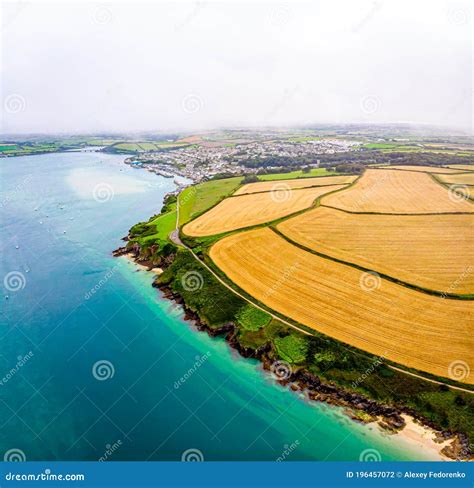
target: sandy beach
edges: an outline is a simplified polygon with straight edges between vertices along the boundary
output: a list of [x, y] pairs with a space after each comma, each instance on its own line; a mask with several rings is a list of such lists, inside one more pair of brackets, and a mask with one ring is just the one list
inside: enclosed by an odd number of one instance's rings
[[442, 449], [453, 442], [454, 438], [448, 439], [442, 442], [438, 442], [435, 440], [437, 435], [436, 431], [415, 421], [412, 417], [402, 413], [402, 415], [407, 425], [399, 432], [393, 435], [394, 437], [415, 447], [421, 451], [427, 453], [433, 460], [452, 461], [452, 459], [441, 453]]

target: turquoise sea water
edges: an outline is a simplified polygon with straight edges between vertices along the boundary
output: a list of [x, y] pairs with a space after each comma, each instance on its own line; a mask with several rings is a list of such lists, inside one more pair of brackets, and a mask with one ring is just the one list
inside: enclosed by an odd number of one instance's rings
[[0, 276], [3, 288], [0, 334], [0, 456], [12, 449], [20, 449], [28, 460], [152, 460], [180, 460], [184, 452], [209, 460], [275, 460], [287, 450], [287, 460], [357, 460], [365, 449], [375, 449], [383, 460], [427, 459], [420, 452], [372, 427], [362, 426], [348, 419], [338, 408], [307, 402], [300, 396], [276, 384], [257, 362], [239, 357], [222, 339], [211, 339], [182, 320], [182, 311], [150, 287], [153, 277], [125, 259], [110, 257], [131, 225], [159, 211], [164, 194], [174, 188], [173, 181], [122, 164], [123, 157], [92, 153], [66, 153], [0, 160], [2, 229]]

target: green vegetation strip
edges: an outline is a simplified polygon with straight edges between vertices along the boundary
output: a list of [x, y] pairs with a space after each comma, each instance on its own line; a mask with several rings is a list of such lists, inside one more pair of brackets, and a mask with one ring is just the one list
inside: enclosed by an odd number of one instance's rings
[[259, 181], [268, 181], [290, 179], [294, 179], [316, 177], [332, 176], [344, 174], [336, 171], [331, 171], [324, 168], [312, 168], [309, 172], [305, 172], [302, 170], [293, 171], [285, 173], [279, 173], [261, 174], [257, 175]]

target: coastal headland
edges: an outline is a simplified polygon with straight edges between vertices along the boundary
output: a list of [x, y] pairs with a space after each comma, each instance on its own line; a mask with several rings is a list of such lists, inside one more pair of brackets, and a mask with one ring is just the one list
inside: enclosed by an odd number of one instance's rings
[[[161, 268], [153, 284], [168, 298], [183, 306], [186, 316], [196, 327], [212, 336], [224, 335], [227, 343], [245, 357], [255, 358], [282, 384], [295, 391], [303, 392], [308, 399], [341, 406], [354, 421], [377, 425], [394, 435], [401, 435], [427, 448], [437, 450], [441, 458], [472, 459], [474, 406], [472, 390], [468, 384], [449, 377], [438, 376], [407, 367], [383, 354], [374, 354], [345, 340], [340, 341], [307, 325], [268, 305], [268, 298], [278, 293], [283, 286], [291, 286], [294, 271], [289, 265], [279, 279], [267, 285], [267, 293], [257, 298], [219, 266], [210, 253], [213, 245], [243, 234], [239, 224], [219, 232], [217, 228], [208, 235], [193, 236], [186, 224], [208, 217], [208, 211], [216, 212], [224, 202], [236, 201], [247, 196], [243, 186], [247, 181], [240, 176], [200, 183], [168, 196], [161, 212], [150, 219], [131, 228], [124, 247], [117, 249], [113, 255], [126, 255], [149, 268]], [[282, 221], [316, 208], [321, 204], [321, 198], [317, 196], [313, 204], [282, 217], [272, 214], [269, 222], [253, 224], [249, 219], [250, 229], [277, 225]], [[338, 195], [357, 184], [356, 180], [328, 194]], [[270, 189], [278, 199], [286, 188]], [[376, 274], [369, 275], [377, 281], [383, 278]], [[420, 287], [418, 294], [430, 295]], [[318, 176], [316, 184], [320, 187], [322, 178]], [[290, 192], [302, 191], [291, 187]], [[446, 303], [457, 302], [456, 297]], [[456, 290], [450, 290], [452, 296]]]

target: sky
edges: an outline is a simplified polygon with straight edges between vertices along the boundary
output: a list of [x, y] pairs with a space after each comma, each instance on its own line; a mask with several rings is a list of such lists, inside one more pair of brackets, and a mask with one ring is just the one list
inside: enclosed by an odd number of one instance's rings
[[408, 123], [455, 127], [472, 132], [473, 92], [472, 3], [460, 0], [324, 0], [276, 2], [270, 1], [183, 1], [51, 2], [18, 0], [2, 2], [1, 71], [0, 85], [2, 100], [1, 133], [113, 132], [201, 130], [225, 127], [295, 126], [330, 123]]

